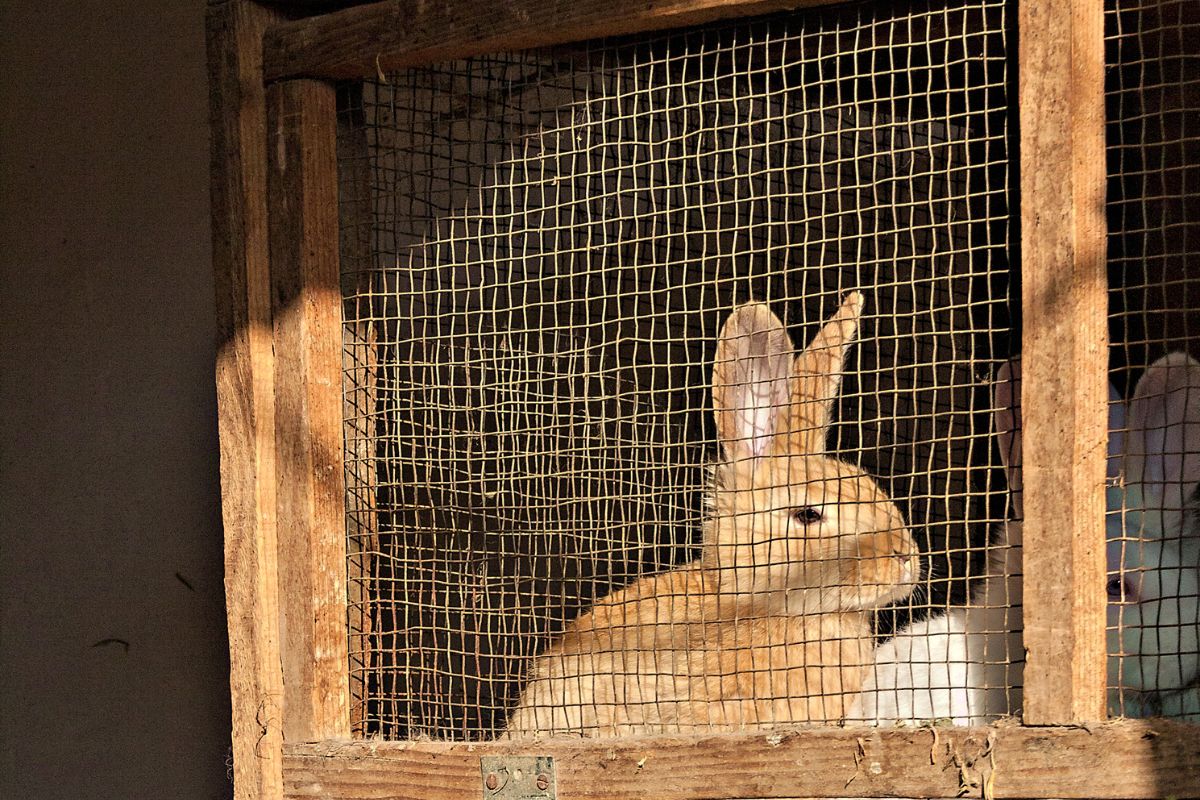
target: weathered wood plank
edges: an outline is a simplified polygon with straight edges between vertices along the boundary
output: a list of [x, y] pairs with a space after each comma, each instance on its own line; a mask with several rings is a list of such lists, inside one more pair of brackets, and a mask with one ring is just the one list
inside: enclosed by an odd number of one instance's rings
[[[373, 0], [268, 0], [270, 6], [298, 14], [313, 14], [331, 11], [348, 7], [367, 4]], [[227, 1], [225, 0], [208, 0], [209, 4], [214, 5]]]
[[388, 0], [272, 27], [264, 42], [265, 73], [268, 81], [294, 77], [361, 78], [396, 69], [482, 54], [575, 42], [603, 36], [616, 36], [693, 25], [720, 19], [756, 15], [828, 4], [834, 0], [512, 0], [498, 4], [463, 2], [422, 3], [415, 0]]
[[374, 581], [374, 562], [379, 552], [378, 521], [376, 506], [377, 476], [374, 461], [375, 434], [373, 416], [377, 395], [378, 367], [376, 330], [368, 323], [359, 323], [348, 329], [344, 363], [356, 382], [345, 391], [345, 413], [348, 454], [353, 463], [347, 464], [347, 529], [354, 534], [347, 538], [348, 663], [351, 698], [351, 730], [362, 732], [367, 722], [368, 682], [374, 663], [372, 636], [379, 628], [375, 620], [378, 590]]
[[992, 797], [1141, 798], [1196, 795], [1200, 790], [1200, 750], [1194, 746], [1195, 729], [1183, 724], [1157, 721], [1114, 721], [1092, 728], [1024, 728], [1013, 725], [984, 729], [856, 729], [831, 728], [686, 738], [644, 737], [608, 740], [462, 744], [372, 742], [338, 742], [285, 746], [285, 783], [288, 798], [420, 798], [428, 800], [481, 796], [480, 756], [505, 754], [548, 755], [555, 759], [558, 797], [596, 800], [626, 798], [937, 797], [980, 796], [986, 785]]
[[[368, 3], [372, 0], [268, 0], [263, 4], [275, 9], [291, 12], [295, 14], [312, 14], [331, 11], [339, 9]], [[208, 6], [213, 7], [227, 4], [231, 0], [207, 0]]]
[[345, 508], [342, 376], [342, 320], [339, 275], [335, 91], [333, 85], [314, 81], [290, 81], [268, 88], [272, 284], [275, 357], [277, 484], [282, 665], [284, 680], [284, 737], [291, 742], [349, 736], [349, 693], [347, 643]]
[[248, 0], [230, 0], [208, 7], [206, 29], [211, 121], [211, 200], [218, 343], [215, 375], [217, 391], [230, 674], [234, 787], [237, 800], [276, 800], [282, 796], [282, 678], [279, 659], [278, 590], [276, 576], [274, 370], [271, 340], [270, 278], [267, 227], [267, 170], [265, 98], [261, 68], [261, 40], [266, 26], [282, 17]]
[[1105, 618], [1104, 491], [1106, 442], [1107, 302], [1106, 289], [1103, 4], [1092, 0], [1051, 1], [1023, 0], [1018, 5], [1023, 358], [1024, 564], [1024, 633], [1027, 652], [1023, 713], [1026, 724], [1059, 726], [1105, 718]]
[[349, 662], [351, 693], [351, 730], [357, 733], [363, 731], [367, 720], [367, 684], [373, 661], [371, 638], [374, 631], [378, 588], [373, 584], [374, 560], [379, 551], [376, 499], [377, 475], [375, 465], [375, 414], [379, 373], [377, 333], [370, 308], [375, 294], [372, 241], [373, 210], [371, 188], [370, 151], [362, 108], [362, 83], [350, 83], [340, 87], [337, 142], [339, 169], [339, 218], [341, 270], [347, 320], [343, 364], [347, 377], [344, 391], [346, 452], [347, 509]]

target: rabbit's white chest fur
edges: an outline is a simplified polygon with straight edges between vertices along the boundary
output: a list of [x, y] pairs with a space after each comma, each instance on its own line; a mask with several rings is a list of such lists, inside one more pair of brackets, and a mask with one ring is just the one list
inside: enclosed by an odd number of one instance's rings
[[899, 724], [939, 720], [962, 726], [986, 724], [1020, 707], [1023, 666], [1019, 608], [955, 608], [944, 614], [914, 623], [878, 648], [859, 697], [847, 712], [847, 722], [868, 722], [874, 724]]

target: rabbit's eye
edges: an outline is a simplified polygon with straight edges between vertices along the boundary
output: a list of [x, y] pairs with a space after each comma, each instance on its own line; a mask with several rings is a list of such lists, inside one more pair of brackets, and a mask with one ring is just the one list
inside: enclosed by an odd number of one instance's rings
[[811, 506], [806, 506], [793, 511], [792, 516], [797, 523], [804, 525], [808, 525], [818, 523], [823, 519], [823, 515], [819, 509]]
[[1107, 595], [1110, 600], [1125, 603], [1134, 603], [1139, 602], [1136, 589], [1131, 581], [1117, 577], [1109, 578], [1106, 587]]

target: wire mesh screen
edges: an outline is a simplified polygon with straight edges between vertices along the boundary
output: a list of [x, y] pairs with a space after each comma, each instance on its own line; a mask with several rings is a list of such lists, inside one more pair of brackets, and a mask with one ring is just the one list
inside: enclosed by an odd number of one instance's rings
[[[707, 729], [730, 723], [729, 703], [704, 701], [737, 694], [743, 724], [839, 720], [869, 665], [874, 638], [954, 603], [1014, 605], [1014, 598], [973, 594], [977, 579], [997, 563], [986, 558], [990, 531], [1009, 514], [992, 413], [996, 369], [1011, 355], [1009, 53], [1005, 2], [979, 0], [913, 5], [862, 3], [557, 49], [476, 58], [387, 76], [346, 89], [340, 121], [352, 676], [356, 735], [483, 739], [505, 731], [594, 732], [624, 713], [628, 730]], [[819, 592], [787, 612], [737, 604], [709, 558], [723, 495], [746, 477], [708, 469], [741, 447], [736, 418], [724, 428], [713, 407], [756, 372], [738, 341], [761, 340], [816, 360], [804, 379], [782, 374], [769, 386], [795, 386], [791, 404], [838, 399], [805, 440], [804, 469], [784, 469], [783, 488], [802, 484], [821, 456], [823, 504], [761, 500], [748, 518], [822, 527], [841, 547], [866, 547], [856, 529], [883, 534], [888, 558], [909, 570], [907, 542], [921, 552], [921, 577], [849, 577], [862, 553], [839, 550]], [[876, 598], [848, 615], [866, 632], [826, 631], [837, 576]], [[796, 676], [820, 668], [829, 644], [849, 675], [839, 691]], [[632, 638], [635, 608], [672, 635], [670, 648]], [[773, 666], [772, 655], [799, 637], [812, 664]], [[534, 688], [569, 663], [592, 665], [551, 691]], [[721, 347], [739, 378], [718, 385]], [[751, 643], [759, 629], [775, 631], [768, 647]], [[761, 408], [769, 427], [789, 414]], [[785, 585], [770, 597], [809, 597]], [[758, 558], [785, 558], [772, 544]], [[835, 383], [816, 393], [815, 374]]]
[[1196, 361], [1200, 328], [1200, 148], [1200, 5], [1186, 0], [1118, 0], [1106, 6], [1109, 269], [1113, 373], [1108, 510], [1109, 609], [1108, 620], [1110, 713], [1130, 716], [1165, 715], [1200, 721], [1200, 523], [1197, 490], [1200, 479], [1200, 367]]

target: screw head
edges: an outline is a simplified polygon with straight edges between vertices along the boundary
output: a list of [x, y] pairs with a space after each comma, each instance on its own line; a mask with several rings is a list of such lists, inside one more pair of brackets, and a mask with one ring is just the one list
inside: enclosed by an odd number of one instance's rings
[[536, 785], [539, 790], [545, 790], [548, 788], [549, 780], [547, 775], [543, 773], [539, 773], [536, 777]]
[[489, 772], [485, 778], [485, 785], [487, 789], [494, 790], [498, 787], [499, 783], [498, 775], [494, 772]]

